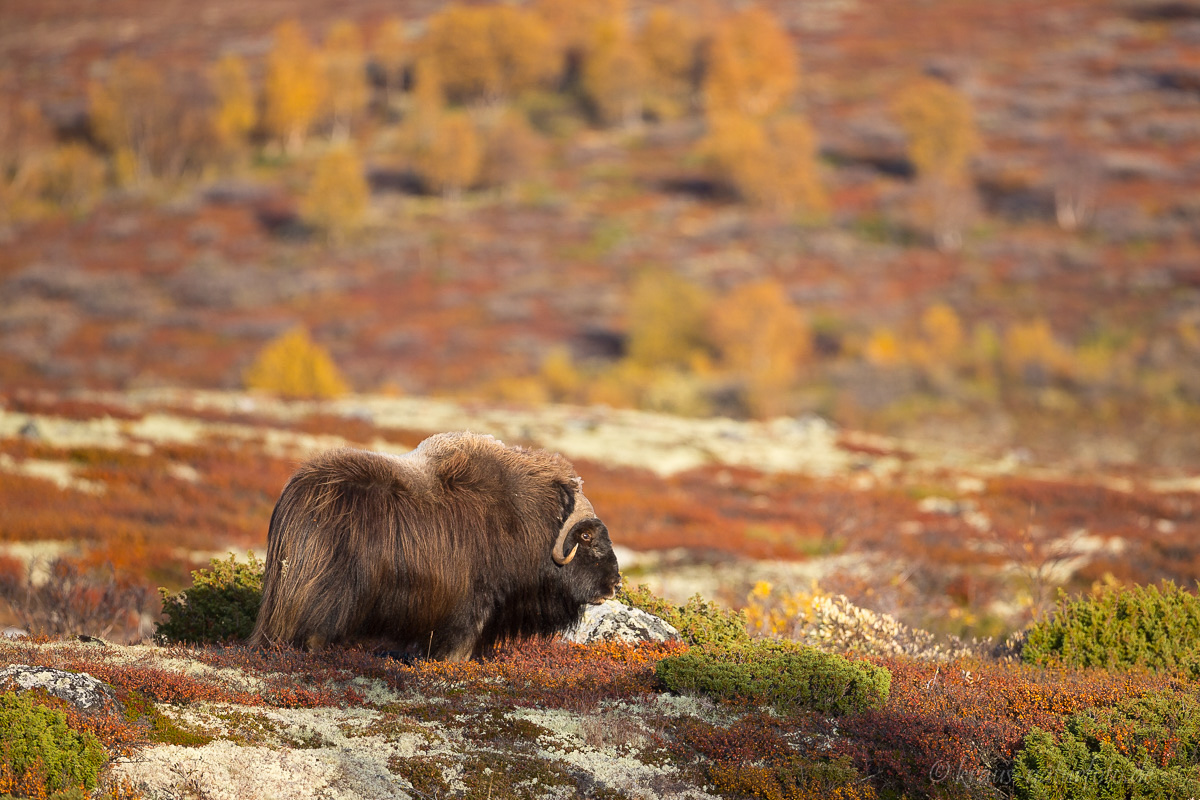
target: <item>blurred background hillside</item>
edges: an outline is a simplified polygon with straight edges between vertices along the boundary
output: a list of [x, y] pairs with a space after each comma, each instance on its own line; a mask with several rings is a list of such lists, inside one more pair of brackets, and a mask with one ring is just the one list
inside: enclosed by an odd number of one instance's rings
[[753, 418], [816, 413], [843, 424], [1111, 465], [1193, 466], [1200, 457], [1200, 193], [1200, 4], [1133, 0], [962, 2], [649, 3], [602, 0], [456, 5], [422, 2], [278, 3], [8, 0], [0, 16], [0, 383], [2, 387], [243, 387], [266, 346], [284, 335], [305, 337], [331, 359], [335, 381], [316, 390], [452, 395], [529, 404], [556, 401]]
[[[465, 401], [435, 426], [466, 426], [473, 408], [509, 408], [511, 419], [486, 418], [511, 440], [546, 443], [574, 457], [628, 553], [629, 567], [648, 573], [739, 559], [815, 564], [812, 579], [912, 622], [965, 633], [1002, 633], [1043, 609], [1055, 586], [1200, 577], [1200, 434], [1200, 3], [1161, 0], [682, 2], [539, 0], [523, 3], [113, 0], [4, 0], [0, 18], [0, 539], [32, 549], [0, 563], [0, 586], [17, 587], [35, 542], [86, 556], [57, 581], [95, 607], [81, 570], [107, 569], [133, 591], [187, 583], [187, 571], [227, 547], [262, 549], [270, 506], [304, 448], [337, 441], [413, 446], [436, 425], [382, 416], [367, 404], [281, 410], [249, 399], [161, 399], [155, 390], [256, 390], [296, 399], [368, 395]], [[746, 420], [678, 430], [688, 469], [636, 458], [643, 443], [620, 441], [661, 423], [636, 419], [601, 450], [570, 450], [609, 424], [589, 406]], [[752, 570], [716, 586], [729, 604], [775, 596]], [[773, 443], [771, 465], [733, 454], [734, 443]], [[680, 594], [713, 586], [711, 571], [682, 580]], [[577, 407], [548, 429], [547, 402]]]

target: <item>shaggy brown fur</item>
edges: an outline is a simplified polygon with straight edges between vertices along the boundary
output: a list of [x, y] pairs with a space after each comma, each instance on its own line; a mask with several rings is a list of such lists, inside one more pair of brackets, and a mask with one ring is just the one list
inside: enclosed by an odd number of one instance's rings
[[[606, 527], [595, 517], [571, 465], [558, 454], [505, 446], [494, 437], [448, 432], [431, 437], [410, 454], [398, 456], [347, 449], [328, 452], [303, 465], [288, 482], [273, 512], [269, 531], [262, 606], [250, 642], [256, 646], [284, 642], [310, 649], [354, 639], [391, 642], [393, 648], [415, 655], [456, 660], [481, 655], [505, 638], [560, 632], [575, 622], [586, 605], [612, 596], [620, 577]], [[551, 557], [559, 536], [566, 537], [559, 547], [574, 558]]]

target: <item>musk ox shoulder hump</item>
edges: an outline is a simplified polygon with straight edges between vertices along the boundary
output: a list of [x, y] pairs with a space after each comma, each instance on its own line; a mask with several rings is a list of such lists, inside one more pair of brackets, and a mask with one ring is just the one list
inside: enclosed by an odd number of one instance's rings
[[534, 485], [571, 484], [577, 479], [573, 467], [563, 456], [548, 451], [509, 446], [493, 436], [464, 432], [452, 432], [430, 436], [406, 457], [421, 458], [443, 486], [468, 485], [487, 491], [513, 492], [518, 493]]
[[347, 485], [383, 490], [389, 493], [416, 496], [427, 495], [433, 488], [433, 477], [424, 462], [424, 457], [415, 452], [402, 457], [381, 453], [350, 448], [339, 448], [319, 455], [308, 461], [294, 476], [293, 480], [322, 486]]

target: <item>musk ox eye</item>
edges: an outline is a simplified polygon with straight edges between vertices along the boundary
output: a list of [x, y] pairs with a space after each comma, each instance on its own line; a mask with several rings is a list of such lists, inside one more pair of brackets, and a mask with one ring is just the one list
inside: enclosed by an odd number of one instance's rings
[[586, 543], [590, 543], [593, 538], [591, 531], [584, 531], [579, 534], [579, 538], [582, 542]]

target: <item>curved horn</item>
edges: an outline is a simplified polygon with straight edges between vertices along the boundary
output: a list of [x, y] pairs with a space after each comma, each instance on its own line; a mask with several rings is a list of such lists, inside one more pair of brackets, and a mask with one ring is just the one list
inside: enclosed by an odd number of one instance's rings
[[560, 533], [555, 543], [552, 553], [552, 557], [557, 564], [562, 565], [568, 564], [574, 557], [578, 549], [578, 543], [576, 543], [568, 555], [563, 556], [563, 549], [568, 530], [564, 529]]
[[566, 537], [574, 526], [582, 520], [595, 517], [594, 508], [581, 491], [582, 481], [577, 478], [575, 492], [575, 508], [564, 522], [556, 539], [551, 556], [558, 565], [565, 565], [573, 559], [578, 549], [578, 542], [570, 552], [564, 555]]

